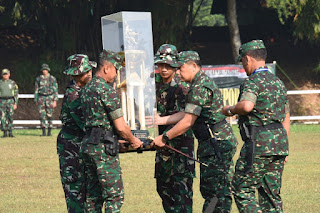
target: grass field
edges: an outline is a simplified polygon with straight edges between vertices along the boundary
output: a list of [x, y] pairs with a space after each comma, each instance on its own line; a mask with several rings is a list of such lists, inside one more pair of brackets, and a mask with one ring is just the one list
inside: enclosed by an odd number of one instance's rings
[[[59, 173], [58, 158], [56, 152], [56, 136], [60, 130], [54, 130], [53, 137], [39, 137], [41, 130], [14, 130], [15, 138], [0, 138], [0, 213], [12, 213], [29, 212], [35, 213], [52, 212], [56, 213], [67, 212], [63, 192], [60, 181]], [[285, 212], [307, 213], [320, 212], [320, 125], [292, 125], [290, 137], [290, 151], [289, 162], [286, 164], [283, 179], [283, 185], [281, 193], [284, 201], [284, 208]], [[126, 213], [134, 212], [139, 213], [163, 212], [160, 199], [156, 193], [154, 176], [154, 158], [155, 152], [148, 151], [141, 154], [133, 153], [120, 154], [125, 190], [125, 202], [121, 210]], [[195, 213], [201, 212], [203, 200], [199, 191], [199, 178], [194, 178], [194, 203], [193, 208]], [[235, 133], [240, 141], [239, 133], [235, 125], [234, 127]], [[234, 204], [232, 212], [238, 212]], [[240, 143], [235, 159], [237, 158], [241, 143]], [[199, 173], [199, 168], [197, 164], [197, 177]]]

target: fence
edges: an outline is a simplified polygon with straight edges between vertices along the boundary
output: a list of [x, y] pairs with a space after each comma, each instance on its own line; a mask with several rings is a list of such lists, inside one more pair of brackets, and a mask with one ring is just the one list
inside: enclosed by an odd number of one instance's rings
[[[320, 90], [292, 90], [287, 92], [288, 95], [293, 95], [312, 94], [320, 94]], [[13, 123], [17, 125], [40, 125], [40, 121], [38, 120], [14, 120]], [[290, 116], [290, 120], [320, 120], [320, 115], [315, 115], [317, 116]], [[19, 94], [18, 98], [34, 98], [34, 94]], [[57, 125], [61, 125], [61, 121], [59, 120], [55, 120], [54, 119], [53, 124]], [[65, 96], [61, 94], [57, 96], [60, 98], [62, 98]]]

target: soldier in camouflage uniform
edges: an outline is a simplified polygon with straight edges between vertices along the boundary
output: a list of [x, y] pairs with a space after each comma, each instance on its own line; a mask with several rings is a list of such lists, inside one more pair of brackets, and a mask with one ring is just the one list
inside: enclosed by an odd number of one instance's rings
[[[192, 212], [192, 202], [193, 192], [192, 188], [195, 171], [195, 162], [169, 149], [158, 149], [156, 155], [155, 172], [155, 176], [157, 183], [157, 191], [162, 200], [162, 204], [165, 212], [183, 213], [184, 212]], [[164, 116], [172, 115], [176, 113], [182, 113], [184, 116], [185, 99], [189, 85], [185, 82], [181, 82], [175, 72], [176, 67], [172, 67], [176, 62], [178, 54], [176, 47], [173, 45], [165, 44], [160, 47], [155, 56], [155, 62], [158, 67], [160, 73], [155, 76], [156, 83], [157, 110], [160, 116]], [[169, 145], [177, 149], [190, 156], [194, 156], [194, 138], [191, 130], [187, 130], [184, 134], [173, 139], [168, 142]], [[161, 123], [161, 117], [156, 122], [159, 126], [159, 134], [162, 134], [170, 129], [173, 125], [169, 125], [165, 122]]]
[[60, 119], [63, 125], [57, 139], [57, 152], [59, 156], [61, 181], [64, 190], [67, 207], [70, 213], [84, 212], [85, 192], [84, 163], [79, 152], [81, 142], [85, 134], [84, 129], [84, 120], [81, 108], [81, 104], [79, 94], [80, 89], [86, 85], [92, 78], [92, 68], [97, 66], [96, 62], [89, 61], [88, 55], [78, 54], [70, 56], [67, 60], [67, 66], [64, 72], [64, 74], [72, 76], [73, 79], [67, 87], [64, 97], [61, 110]]
[[53, 109], [57, 106], [58, 96], [58, 85], [55, 77], [49, 74], [50, 70], [50, 69], [48, 65], [46, 64], [42, 64], [40, 71], [42, 71], [43, 75], [41, 75], [36, 78], [35, 85], [35, 94], [34, 92], [35, 97], [34, 100], [38, 108], [40, 115], [40, 119], [42, 131], [42, 135], [40, 136], [46, 136], [46, 134], [45, 129], [48, 128], [48, 131], [47, 136], [51, 136], [52, 122]]
[[82, 142], [80, 153], [82, 153], [86, 169], [86, 210], [89, 212], [102, 212], [102, 206], [105, 205], [105, 212], [119, 212], [124, 200], [124, 194], [118, 150], [118, 135], [131, 143], [132, 148], [138, 148], [142, 146], [142, 142], [137, 138], [133, 136], [129, 127], [125, 122], [118, 95], [110, 83], [114, 82], [114, 80], [117, 74], [116, 70], [122, 69], [123, 58], [114, 52], [108, 50], [104, 50], [99, 54], [98, 70], [96, 74], [93, 78], [81, 91], [80, 97], [85, 121], [85, 125], [86, 135]]
[[1, 129], [4, 133], [2, 137], [7, 137], [7, 130], [9, 133], [9, 137], [14, 137], [12, 133], [13, 125], [13, 117], [14, 111], [17, 107], [18, 101], [18, 85], [13, 80], [9, 79], [10, 77], [10, 71], [7, 69], [3, 69], [1, 75], [2, 75], [2, 79], [0, 81], [0, 107]]
[[202, 195], [205, 200], [203, 207], [203, 212], [230, 212], [232, 202], [231, 189], [232, 167], [232, 159], [236, 151], [237, 141], [234, 135], [230, 124], [226, 122], [225, 116], [221, 114], [223, 103], [221, 94], [215, 83], [206, 75], [201, 70], [200, 58], [197, 52], [193, 51], [184, 51], [179, 54], [178, 66], [182, 66], [176, 71], [182, 81], [191, 82], [190, 88], [186, 99], [185, 114], [183, 118], [176, 116], [171, 116], [171, 121], [180, 120], [177, 124], [166, 133], [155, 138], [154, 143], [158, 146], [163, 146], [166, 141], [184, 133], [188, 129], [192, 127], [193, 132], [198, 140], [198, 146], [197, 155], [200, 161], [208, 165], [208, 168], [200, 164], [200, 190]]
[[[226, 106], [222, 109], [224, 114], [230, 116], [235, 114], [239, 114], [239, 126], [241, 135], [244, 142], [237, 164], [232, 186], [234, 197], [238, 208], [240, 212], [283, 212], [282, 205], [282, 201], [280, 195], [281, 181], [285, 160], [288, 153], [288, 136], [290, 128], [290, 123], [289, 104], [286, 93], [287, 91], [282, 81], [272, 73], [265, 65], [265, 60], [267, 56], [267, 52], [262, 40], [254, 40], [244, 44], [240, 47], [238, 60], [241, 60], [246, 73], [249, 77], [243, 82], [240, 88], [239, 102], [233, 106]], [[259, 202], [256, 199], [255, 191], [258, 191]]]

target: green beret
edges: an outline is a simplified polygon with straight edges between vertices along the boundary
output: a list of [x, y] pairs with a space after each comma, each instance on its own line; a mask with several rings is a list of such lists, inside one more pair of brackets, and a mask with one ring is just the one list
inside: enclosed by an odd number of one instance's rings
[[8, 74], [10, 74], [10, 71], [9, 70], [5, 68], [6, 69], [3, 69], [1, 74], [3, 75]]
[[48, 64], [42, 64], [40, 71], [45, 70], [51, 71], [50, 70], [50, 68]]
[[168, 64], [172, 67], [177, 67], [177, 63], [178, 52], [176, 46], [169, 44], [163, 44], [163, 46], [162, 44], [155, 55], [154, 62], [155, 63], [163, 63]]
[[105, 60], [111, 62], [113, 64], [116, 69], [121, 71], [123, 68], [123, 57], [116, 53], [110, 50], [104, 50], [100, 53], [99, 58], [100, 59]]
[[91, 70], [92, 70], [93, 67], [97, 67], [97, 63], [93, 61], [89, 61], [89, 59], [87, 55], [81, 54], [75, 54], [70, 56], [69, 56], [67, 60], [67, 65], [63, 73], [67, 75], [79, 75], [83, 73], [85, 73]]
[[177, 61], [178, 67], [182, 67], [181, 66], [189, 61], [200, 61], [200, 58], [199, 54], [195, 51], [183, 51], [179, 53], [178, 58], [178, 63]]
[[241, 59], [249, 49], [250, 50], [264, 49], [266, 48], [262, 40], [253, 40], [251, 41], [246, 43], [242, 45], [239, 49], [239, 56], [237, 57], [237, 61], [241, 61]]

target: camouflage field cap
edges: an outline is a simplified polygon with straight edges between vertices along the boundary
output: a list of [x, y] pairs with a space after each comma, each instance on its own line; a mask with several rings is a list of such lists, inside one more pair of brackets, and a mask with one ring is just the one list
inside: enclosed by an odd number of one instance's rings
[[10, 71], [9, 70], [5, 68], [5, 69], [2, 70], [1, 75], [10, 74]]
[[123, 68], [123, 57], [116, 53], [110, 50], [104, 50], [100, 53], [99, 58], [99, 59], [106, 60], [112, 63], [116, 69], [121, 71]]
[[154, 59], [154, 63], [163, 63], [168, 64], [172, 67], [178, 67], [176, 61], [177, 63], [178, 52], [176, 46], [169, 44], [164, 44], [160, 46], [160, 47], [156, 53]]
[[51, 71], [50, 70], [50, 68], [48, 64], [42, 64], [41, 67], [40, 71], [45, 70]]
[[189, 61], [200, 61], [200, 57], [198, 53], [195, 51], [183, 51], [178, 54], [178, 62], [177, 60], [178, 67], [182, 66], [183, 65]]
[[253, 40], [251, 41], [246, 43], [242, 45], [239, 49], [239, 56], [237, 57], [237, 61], [241, 61], [241, 59], [245, 54], [248, 50], [264, 49], [266, 48], [262, 40]]
[[67, 75], [79, 75], [83, 73], [85, 73], [89, 71], [94, 67], [94, 68], [97, 67], [97, 63], [93, 61], [89, 61], [89, 57], [87, 55], [83, 54], [75, 54], [70, 56], [69, 56], [67, 60], [67, 65], [63, 73]]

